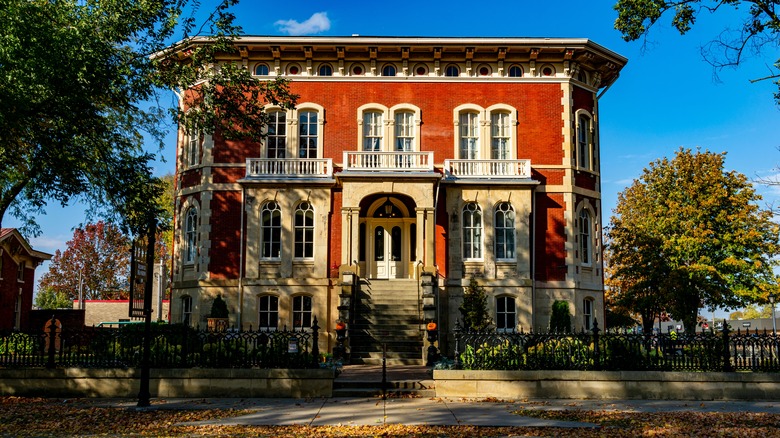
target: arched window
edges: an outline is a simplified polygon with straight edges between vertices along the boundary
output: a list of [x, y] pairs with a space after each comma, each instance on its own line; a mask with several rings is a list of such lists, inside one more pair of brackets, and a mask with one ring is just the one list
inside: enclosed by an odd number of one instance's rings
[[269, 69], [267, 65], [265, 64], [258, 64], [255, 68], [255, 75], [260, 76], [265, 76], [269, 75]]
[[454, 65], [450, 65], [446, 67], [445, 72], [445, 76], [450, 77], [458, 77], [460, 74], [460, 70], [458, 66]]
[[509, 72], [509, 77], [522, 77], [523, 75], [523, 71], [521, 67], [517, 65], [514, 65], [510, 67]]
[[263, 295], [258, 298], [258, 328], [261, 330], [277, 330], [279, 323], [279, 318], [278, 297], [273, 295]]
[[380, 151], [382, 143], [384, 122], [383, 124], [383, 113], [378, 111], [367, 111], [363, 113], [363, 151]]
[[273, 111], [269, 114], [267, 138], [266, 141], [267, 145], [266, 152], [266, 158], [285, 158], [286, 154], [286, 112], [282, 111]]
[[496, 328], [497, 332], [512, 332], [516, 331], [517, 321], [515, 299], [509, 296], [496, 297]]
[[591, 119], [586, 113], [580, 113], [577, 118], [577, 141], [578, 147], [577, 151], [578, 159], [578, 166], [585, 169], [591, 170], [593, 169], [591, 131]]
[[491, 114], [491, 159], [495, 159], [506, 160], [511, 158], [511, 153], [510, 149], [511, 145], [511, 133], [510, 114], [505, 112], [495, 112]]
[[415, 138], [415, 126], [414, 113], [410, 111], [401, 111], [395, 113], [395, 151], [410, 151], [414, 150]]
[[459, 131], [460, 143], [460, 159], [480, 159], [479, 128], [479, 114], [476, 112], [462, 112], [459, 117], [460, 127]]
[[324, 64], [320, 66], [319, 71], [319, 76], [332, 76], [333, 72], [332, 68], [329, 64]]
[[278, 203], [272, 201], [264, 204], [261, 210], [261, 257], [267, 259], [273, 259], [278, 260], [280, 257], [281, 241], [281, 211]]
[[200, 130], [196, 125], [189, 128], [187, 134], [187, 164], [190, 166], [195, 166], [200, 164]]
[[197, 239], [198, 217], [197, 209], [193, 207], [188, 210], [185, 215], [184, 234], [184, 265], [190, 265], [195, 263], [197, 254], [197, 247], [198, 243]]
[[593, 314], [593, 304], [594, 300], [589, 297], [583, 300], [583, 322], [585, 330], [592, 330]]
[[391, 65], [387, 65], [383, 67], [382, 72], [382, 76], [389, 76], [393, 77], [396, 76], [396, 70], [395, 66]]
[[589, 266], [591, 263], [591, 241], [592, 237], [591, 232], [591, 225], [592, 223], [590, 214], [587, 209], [583, 208], [580, 213], [579, 218], [579, 238], [580, 260], [583, 265]]
[[496, 206], [495, 215], [495, 255], [497, 260], [515, 260], [516, 256], [515, 241], [515, 213], [511, 205], [507, 202], [502, 202]]
[[297, 259], [309, 259], [313, 258], [314, 240], [314, 211], [310, 202], [302, 202], [296, 208], [294, 220], [294, 257]]
[[476, 260], [482, 258], [482, 219], [480, 207], [475, 203], [467, 203], [463, 209], [463, 260]]
[[299, 158], [317, 158], [318, 154], [318, 114], [316, 111], [308, 110], [299, 111], [299, 118], [298, 122], [299, 126]]
[[181, 296], [181, 323], [187, 326], [191, 326], [192, 306], [192, 297], [188, 295]]
[[293, 297], [293, 307], [292, 318], [293, 316], [292, 325], [293, 329], [299, 329], [310, 328], [312, 324], [312, 310], [313, 300], [311, 296], [303, 295]]

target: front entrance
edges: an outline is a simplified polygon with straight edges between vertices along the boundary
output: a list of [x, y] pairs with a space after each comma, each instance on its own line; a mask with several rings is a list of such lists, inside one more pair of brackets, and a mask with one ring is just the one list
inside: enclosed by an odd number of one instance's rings
[[373, 250], [369, 252], [373, 257], [373, 263], [374, 267], [372, 271], [373, 277], [379, 279], [387, 279], [404, 278], [403, 235], [402, 229], [403, 225], [402, 221], [395, 220], [393, 221], [385, 221], [373, 224]]

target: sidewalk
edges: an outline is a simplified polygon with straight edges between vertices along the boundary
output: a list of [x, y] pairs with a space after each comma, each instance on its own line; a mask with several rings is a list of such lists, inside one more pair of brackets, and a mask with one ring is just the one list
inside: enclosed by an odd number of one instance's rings
[[[598, 426], [591, 423], [549, 420], [521, 416], [511, 413], [519, 409], [534, 410], [579, 410], [645, 412], [754, 412], [780, 413], [780, 402], [633, 400], [533, 400], [511, 401], [491, 400], [424, 398], [326, 398], [317, 399], [153, 399], [151, 407], [143, 409], [180, 410], [205, 409], [239, 409], [252, 411], [246, 415], [207, 421], [188, 423], [184, 425], [297, 425], [320, 426], [333, 425], [350, 426], [394, 424], [452, 426], [456, 425], [578, 428]], [[100, 405], [127, 408], [135, 407], [135, 400], [105, 400]]]

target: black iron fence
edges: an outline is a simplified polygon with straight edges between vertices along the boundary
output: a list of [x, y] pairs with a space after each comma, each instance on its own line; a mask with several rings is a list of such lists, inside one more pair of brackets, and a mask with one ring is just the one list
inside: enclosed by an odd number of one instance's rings
[[[152, 324], [150, 367], [155, 368], [315, 368], [319, 367], [318, 328], [316, 317], [312, 329], [296, 330], [238, 330], [212, 331], [180, 325]], [[86, 327], [75, 329], [60, 328], [53, 324], [47, 324], [47, 330], [38, 332], [0, 332], [0, 368], [67, 367], [112, 368], [138, 367], [141, 363], [143, 339], [143, 324], [134, 324], [117, 328], [101, 327]]]
[[602, 332], [595, 323], [592, 331], [577, 333], [542, 333], [526, 332], [506, 333], [462, 331], [456, 326], [455, 335], [455, 368], [478, 370], [579, 370], [638, 371], [654, 370], [665, 371], [748, 371], [775, 372], [780, 371], [778, 352], [780, 348], [780, 337], [770, 332], [730, 331], [727, 326], [723, 331], [692, 334], [651, 334]]

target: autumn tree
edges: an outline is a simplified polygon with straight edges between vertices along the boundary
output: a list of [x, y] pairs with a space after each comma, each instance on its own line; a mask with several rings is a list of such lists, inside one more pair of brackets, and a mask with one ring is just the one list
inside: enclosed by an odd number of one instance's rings
[[67, 247], [64, 252], [57, 250], [52, 260], [48, 271], [42, 276], [39, 286], [39, 292], [48, 290], [66, 294], [69, 300], [78, 299], [80, 286], [83, 289], [83, 299], [118, 299], [127, 298], [130, 255], [130, 244], [128, 238], [114, 225], [100, 221], [75, 230], [72, 239], [66, 243]]
[[[775, 55], [780, 38], [780, 11], [777, 0], [680, 0], [676, 1], [658, 0], [618, 0], [615, 6], [618, 14], [614, 27], [621, 32], [625, 41], [633, 41], [647, 36], [650, 30], [663, 16], [671, 15], [671, 23], [682, 36], [693, 27], [701, 14], [727, 13], [726, 9], [732, 9], [741, 17], [735, 28], [727, 28], [702, 48], [702, 53], [707, 61], [718, 71], [724, 68], [738, 66], [750, 55], [761, 56], [765, 51]], [[780, 78], [780, 60], [776, 60], [770, 74], [755, 80], [774, 79]], [[775, 99], [780, 103], [780, 90], [775, 95]], [[780, 89], [780, 80], [775, 82]]]
[[35, 295], [34, 306], [40, 309], [59, 309], [72, 308], [73, 302], [65, 291], [57, 291], [50, 287], [39, 288]]
[[[146, 206], [158, 193], [159, 181], [152, 176], [151, 163], [155, 148], [161, 150], [171, 121], [208, 134], [217, 133], [223, 138], [260, 139], [267, 116], [262, 109], [267, 102], [287, 107], [294, 100], [284, 80], [258, 81], [243, 66], [219, 62], [220, 55], [236, 51], [233, 39], [240, 34], [230, 8], [239, 0], [217, 0], [213, 10], [200, 11], [202, 2], [193, 0], [123, 1], [113, 0], [4, 0], [0, 9], [0, 103], [0, 225], [7, 212], [20, 219], [24, 234], [36, 234], [39, 230], [34, 219], [50, 201], [65, 205], [75, 198], [88, 203], [90, 216], [111, 218], [138, 234], [147, 218]], [[181, 100], [170, 91], [176, 89]]]
[[[615, 281], [623, 286], [623, 302], [666, 310], [674, 318], [682, 321], [688, 331], [693, 331], [699, 307], [705, 307], [711, 311], [718, 307], [735, 308], [750, 302], [764, 301], [775, 280], [772, 270], [778, 248], [778, 227], [771, 220], [771, 212], [760, 209], [757, 203], [761, 199], [745, 176], [737, 172], [724, 170], [725, 154], [679, 149], [672, 161], [666, 158], [653, 162], [634, 183], [618, 196], [618, 202], [608, 228], [609, 268]], [[646, 315], [640, 306], [636, 311]]]

